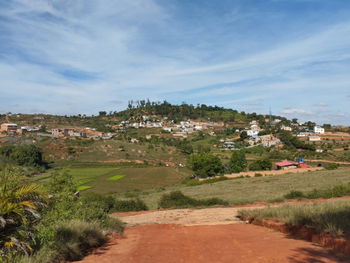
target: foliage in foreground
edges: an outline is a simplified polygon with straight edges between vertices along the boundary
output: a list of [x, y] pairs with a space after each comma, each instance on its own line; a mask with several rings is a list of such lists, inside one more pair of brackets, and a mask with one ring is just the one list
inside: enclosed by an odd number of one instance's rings
[[[30, 239], [26, 239], [25, 247], [28, 247], [28, 251], [12, 249], [11, 253], [5, 253], [9, 257], [3, 262], [36, 262], [34, 263], [64, 262], [68, 260], [78, 260], [91, 248], [101, 245], [106, 239], [109, 232], [122, 232], [122, 224], [119, 220], [109, 217], [108, 214], [114, 206], [114, 200], [109, 197], [94, 195], [80, 198], [75, 194], [76, 186], [72, 177], [66, 174], [54, 174], [46, 188], [52, 197], [47, 202], [47, 207], [43, 207], [38, 211], [41, 215], [31, 212], [36, 219], [29, 225], [31, 230]], [[22, 236], [23, 228], [27, 227], [26, 221], [24, 221], [13, 212], [14, 217], [19, 219], [18, 223], [11, 228], [15, 234]], [[15, 189], [21, 189], [22, 185], [19, 181], [11, 181], [14, 185]], [[26, 206], [34, 211], [34, 206], [30, 205], [29, 200], [24, 200]], [[29, 196], [36, 202], [36, 195]], [[4, 242], [5, 239], [1, 236], [0, 242]], [[22, 202], [20, 198], [15, 200]], [[21, 259], [18, 257], [25, 256]]]
[[307, 204], [301, 205], [288, 205], [280, 207], [270, 207], [262, 209], [248, 210], [239, 210], [239, 216], [240, 216], [258, 219], [275, 219], [281, 222], [284, 222], [291, 225], [295, 225], [315, 227], [317, 230], [339, 236], [340, 235], [350, 235], [350, 201], [329, 201], [324, 203]]
[[196, 207], [204, 206], [223, 205], [228, 205], [228, 202], [218, 198], [198, 199], [193, 198], [186, 196], [180, 191], [174, 191], [168, 194], [164, 194], [161, 198], [159, 202], [159, 207], [162, 208], [177, 208]]
[[19, 178], [12, 174], [12, 171], [5, 170], [6, 174], [0, 175], [0, 262], [8, 260], [10, 255], [20, 253], [28, 254], [33, 250], [31, 242], [34, 234], [32, 227], [40, 218], [38, 210], [46, 205], [46, 196], [38, 186], [30, 184], [20, 184]]

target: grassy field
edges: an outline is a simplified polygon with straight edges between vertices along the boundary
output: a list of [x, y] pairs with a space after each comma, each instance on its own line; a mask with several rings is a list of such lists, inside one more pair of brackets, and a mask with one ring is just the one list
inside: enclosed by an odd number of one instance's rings
[[178, 183], [188, 176], [189, 176], [190, 171], [184, 168], [162, 167], [142, 167], [138, 168], [132, 167], [124, 167], [119, 169], [116, 175], [112, 176], [102, 176], [90, 183], [92, 187], [89, 191], [91, 191], [104, 194], [109, 193], [124, 193], [132, 191], [137, 191], [135, 192], [146, 190], [163, 188], [164, 187], [168, 187]]
[[302, 225], [316, 227], [318, 230], [340, 236], [344, 235], [349, 236], [350, 232], [350, 201], [328, 201], [324, 203], [320, 203], [304, 205], [288, 205], [280, 207], [271, 207], [262, 209], [248, 210], [243, 210], [239, 211], [239, 216], [247, 216], [251, 218], [262, 219], [273, 219], [293, 225]]
[[350, 182], [350, 169], [340, 169], [329, 171], [328, 170], [313, 172], [309, 172], [301, 174], [296, 174], [274, 175], [263, 177], [242, 178], [223, 181], [211, 184], [207, 184], [195, 186], [177, 185], [161, 190], [144, 191], [137, 193], [140, 198], [144, 200], [151, 209], [157, 208], [157, 204], [163, 194], [176, 190], [181, 190], [184, 194], [194, 198], [209, 198], [216, 197], [227, 201], [232, 204], [252, 203], [259, 201], [266, 201], [281, 200], [283, 196], [292, 190], [305, 191], [311, 191], [314, 189], [326, 189], [333, 186]]
[[186, 177], [190, 175], [190, 171], [185, 168], [163, 167], [110, 167], [89, 167], [85, 168], [77, 167], [72, 167], [56, 170], [30, 178], [30, 181], [37, 183], [41, 183], [47, 181], [53, 172], [67, 173], [73, 176], [78, 184], [78, 191], [89, 191], [103, 194], [116, 193], [123, 193], [133, 191], [139, 191], [153, 189], [157, 189], [170, 186], [181, 182]]

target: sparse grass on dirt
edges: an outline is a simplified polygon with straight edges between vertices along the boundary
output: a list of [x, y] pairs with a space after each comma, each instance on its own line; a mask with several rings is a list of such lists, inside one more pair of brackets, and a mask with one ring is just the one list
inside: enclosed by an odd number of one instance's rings
[[295, 174], [272, 175], [262, 177], [240, 178], [233, 180], [227, 180], [210, 184], [206, 184], [193, 186], [177, 185], [164, 189], [160, 189], [145, 191], [139, 193], [135, 192], [135, 195], [144, 200], [151, 209], [155, 209], [162, 195], [174, 191], [179, 190], [187, 196], [198, 199], [216, 197], [227, 201], [231, 204], [236, 204], [251, 203], [259, 201], [271, 202], [272, 201], [283, 201], [283, 196], [293, 190], [307, 192], [309, 192], [315, 189], [322, 190], [328, 189], [337, 185], [350, 183], [350, 169], [326, 170]]
[[239, 216], [241, 216], [258, 219], [273, 219], [293, 225], [308, 226], [314, 227], [320, 231], [326, 232], [338, 236], [344, 235], [349, 236], [350, 232], [350, 201], [338, 200], [340, 201], [328, 201], [324, 203], [320, 203], [297, 205], [288, 205], [280, 207], [270, 207], [262, 209], [249, 210], [249, 209], [239, 211]]

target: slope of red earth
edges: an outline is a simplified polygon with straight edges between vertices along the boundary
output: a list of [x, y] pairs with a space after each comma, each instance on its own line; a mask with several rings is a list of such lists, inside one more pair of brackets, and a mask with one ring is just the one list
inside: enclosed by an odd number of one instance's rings
[[163, 225], [142, 225], [127, 227], [124, 234], [124, 237], [111, 240], [107, 246], [99, 249], [79, 262], [86, 263], [111, 263], [115, 262], [136, 263], [154, 263], [161, 262], [178, 263], [182, 262], [209, 263], [217, 262], [258, 263], [282, 263], [286, 262], [295, 263], [305, 263], [310, 262], [320, 263], [343, 262], [349, 262], [349, 260], [341, 257], [328, 250], [309, 242], [290, 238], [282, 233], [273, 231], [267, 228], [246, 224], [238, 224], [207, 226], [192, 226], [170, 225], [165, 224]]

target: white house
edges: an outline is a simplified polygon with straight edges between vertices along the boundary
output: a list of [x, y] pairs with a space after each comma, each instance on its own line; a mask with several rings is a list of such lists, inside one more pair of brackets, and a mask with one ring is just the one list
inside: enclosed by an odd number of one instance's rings
[[325, 133], [325, 129], [319, 126], [315, 126], [314, 129], [314, 133], [319, 134], [324, 134]]
[[321, 137], [319, 136], [310, 136], [308, 137], [309, 141], [321, 141]]
[[288, 126], [282, 125], [281, 128], [282, 130], [287, 131], [292, 131], [292, 128]]

